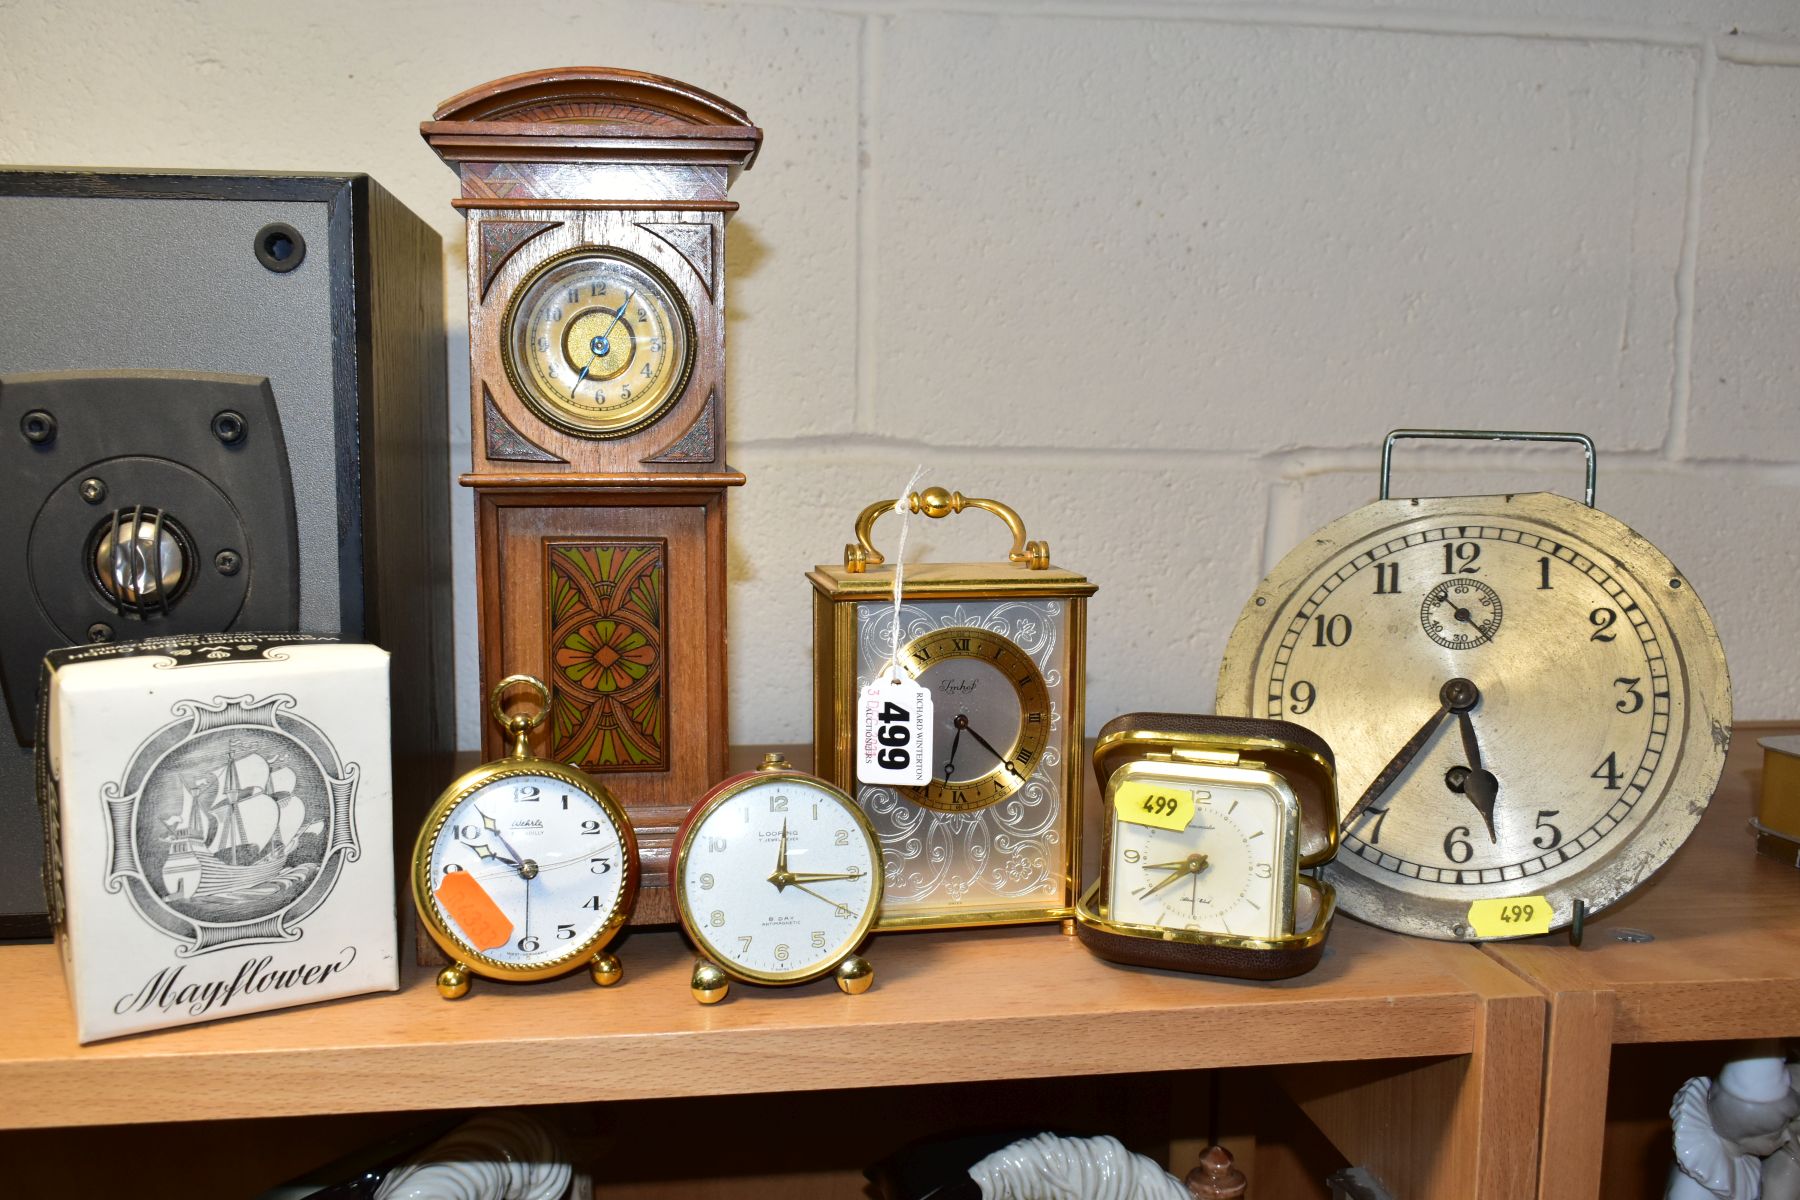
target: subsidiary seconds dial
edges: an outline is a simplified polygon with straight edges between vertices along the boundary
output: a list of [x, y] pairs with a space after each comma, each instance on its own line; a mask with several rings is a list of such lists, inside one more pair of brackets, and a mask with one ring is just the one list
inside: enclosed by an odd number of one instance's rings
[[[1557, 496], [1539, 495], [1377, 503], [1335, 522], [1278, 568], [1245, 611], [1221, 675], [1221, 708], [1297, 722], [1325, 736], [1337, 754], [1342, 844], [1329, 870], [1347, 912], [1407, 932], [1466, 939], [1469, 903], [1482, 898], [1547, 895], [1561, 923], [1577, 898], [1595, 912], [1628, 890], [1679, 845], [1699, 809], [1676, 798], [1715, 782], [1728, 708], [1711, 622], [1672, 566], [1609, 517]], [[1682, 652], [1698, 644], [1702, 694], [1696, 697], [1696, 663]]]

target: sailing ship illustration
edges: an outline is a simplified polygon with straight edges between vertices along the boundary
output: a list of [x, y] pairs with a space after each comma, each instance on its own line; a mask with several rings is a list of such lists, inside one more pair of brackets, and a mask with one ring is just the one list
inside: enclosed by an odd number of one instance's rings
[[164, 818], [169, 847], [161, 872], [165, 897], [202, 897], [241, 892], [273, 879], [285, 870], [301, 836], [322, 833], [323, 821], [305, 822], [306, 804], [295, 792], [296, 776], [279, 754], [270, 757], [248, 750], [235, 738], [229, 742], [226, 761], [216, 769], [180, 783], [183, 797], [179, 820]]

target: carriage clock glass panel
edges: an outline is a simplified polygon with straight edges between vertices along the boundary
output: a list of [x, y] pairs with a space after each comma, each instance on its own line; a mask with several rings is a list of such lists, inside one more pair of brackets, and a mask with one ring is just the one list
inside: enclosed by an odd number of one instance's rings
[[1138, 762], [1120, 769], [1108, 783], [1106, 821], [1110, 822], [1107, 914], [1116, 922], [1166, 929], [1270, 939], [1292, 934], [1294, 926], [1294, 881], [1299, 819], [1299, 800], [1281, 777], [1265, 770], [1192, 764]]
[[1388, 441], [1414, 436], [1575, 441], [1589, 452], [1589, 505], [1548, 494], [1387, 500], [1385, 455], [1381, 499], [1328, 525], [1283, 559], [1247, 604], [1227, 651], [1219, 685], [1220, 711], [1292, 720], [1325, 736], [1337, 753], [1343, 845], [1327, 873], [1352, 915], [1404, 932], [1466, 940], [1544, 932], [1617, 901], [1661, 865], [1693, 829], [1719, 777], [1730, 728], [1729, 690], [1721, 643], [1690, 582], [1644, 538], [1593, 507], [1592, 444], [1578, 435], [1505, 435], [1399, 430]]
[[[594, 982], [607, 986], [620, 978], [619, 959], [603, 950], [628, 915], [638, 886], [635, 841], [622, 810], [607, 790], [564, 765], [529, 756], [526, 739], [543, 720], [549, 697], [540, 681], [522, 676], [504, 679], [491, 694], [494, 714], [514, 740], [514, 754], [473, 770], [452, 783], [429, 813], [414, 850], [414, 898], [428, 933], [454, 964], [438, 975], [439, 993], [453, 1000], [468, 992], [470, 972], [496, 979], [529, 980], [559, 975], [587, 962]], [[506, 716], [498, 706], [504, 692], [519, 684], [538, 692], [541, 708], [532, 714]]]
[[730, 978], [771, 985], [802, 983], [837, 969], [840, 988], [851, 995], [866, 990], [873, 976], [866, 962], [855, 953], [873, 925], [882, 896], [880, 853], [868, 824], [852, 798], [821, 779], [793, 770], [779, 755], [769, 755], [762, 770], [728, 779], [703, 796], [677, 840], [675, 882], [681, 923], [702, 956], [691, 987], [696, 998], [707, 1004], [723, 998]]
[[582, 248], [554, 257], [537, 268], [515, 293], [504, 318], [503, 362], [510, 380], [535, 413], [553, 425], [576, 436], [617, 437], [644, 427], [659, 418], [681, 395], [693, 366], [692, 318], [674, 285], [648, 261], [622, 251]]

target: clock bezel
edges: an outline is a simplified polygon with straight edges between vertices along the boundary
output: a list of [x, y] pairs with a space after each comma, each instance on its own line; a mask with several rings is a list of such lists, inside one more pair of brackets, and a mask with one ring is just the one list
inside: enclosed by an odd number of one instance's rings
[[[816, 981], [836, 970], [841, 963], [856, 956], [876, 924], [884, 895], [883, 857], [878, 839], [856, 800], [831, 783], [808, 772], [784, 768], [749, 772], [721, 781], [696, 803], [675, 837], [670, 884], [682, 930], [699, 954], [733, 979], [759, 985], [785, 987]], [[860, 834], [870, 863], [871, 885], [870, 901], [846, 943], [844, 952], [803, 974], [763, 972], [734, 962], [718, 952], [713, 942], [705, 936], [688, 900], [685, 884], [688, 860], [694, 840], [708, 818], [727, 801], [747, 791], [781, 781], [806, 784], [832, 796], [846, 809]]]
[[[664, 271], [644, 256], [618, 246], [588, 243], [561, 250], [533, 266], [510, 291], [496, 332], [502, 368], [514, 393], [534, 416], [566, 435], [593, 442], [617, 441], [641, 432], [667, 417], [685, 396], [693, 378], [699, 335], [693, 312], [681, 290]], [[515, 323], [525, 299], [542, 279], [567, 262], [578, 259], [612, 259], [625, 262], [644, 273], [660, 288], [682, 327], [684, 351], [677, 377], [660, 404], [627, 423], [603, 430], [576, 423], [537, 393], [516, 361]]]
[[[484, 764], [458, 778], [437, 798], [422, 825], [414, 847], [411, 882], [413, 900], [421, 922], [433, 942], [452, 961], [485, 978], [516, 982], [538, 981], [566, 974], [595, 957], [615, 938], [633, 910], [641, 881], [636, 837], [622, 808], [607, 790], [586, 776], [554, 761], [531, 757], [511, 757]], [[551, 959], [527, 965], [504, 962], [467, 944], [450, 926], [434, 897], [432, 863], [436, 846], [451, 815], [464, 800], [494, 783], [518, 776], [548, 777], [593, 799], [612, 824], [621, 846], [619, 896], [606, 920], [592, 936]]]
[[[1552, 930], [1569, 925], [1578, 898], [1590, 916], [1622, 900], [1668, 860], [1696, 826], [1721, 775], [1730, 737], [1731, 710], [1728, 671], [1715, 627], [1692, 585], [1659, 549], [1610, 515], [1551, 492], [1379, 500], [1337, 518], [1299, 543], [1275, 567], [1247, 601], [1230, 638], [1219, 676], [1216, 707], [1222, 713], [1259, 717], [1268, 669], [1263, 659], [1274, 656], [1288, 612], [1340, 563], [1349, 549], [1393, 528], [1454, 522], [1535, 526], [1606, 553], [1608, 571], [1624, 576], [1669, 634], [1668, 654], [1687, 682], [1679, 738], [1672, 724], [1663, 758], [1673, 757], [1667, 782], [1649, 814], [1590, 864], [1548, 885], [1520, 879], [1520, 888], [1545, 897], [1553, 909]], [[1468, 924], [1469, 903], [1484, 896], [1461, 891], [1433, 898], [1395, 889], [1334, 863], [1325, 869], [1346, 913], [1395, 931], [1442, 940], [1480, 941]], [[1340, 797], [1340, 813], [1357, 799], [1347, 793]], [[1308, 728], [1305, 718], [1286, 718]]]

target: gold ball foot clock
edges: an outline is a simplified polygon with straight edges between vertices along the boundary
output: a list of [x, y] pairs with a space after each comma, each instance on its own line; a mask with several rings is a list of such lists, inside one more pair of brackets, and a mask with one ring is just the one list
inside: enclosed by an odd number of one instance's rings
[[[624, 807], [639, 842], [645, 889], [633, 923], [662, 925], [676, 918], [667, 888], [670, 844], [691, 800], [727, 772], [725, 612], [725, 496], [744, 477], [725, 464], [725, 223], [736, 207], [726, 189], [755, 159], [762, 135], [741, 109], [696, 87], [658, 76], [606, 68], [564, 68], [516, 75], [473, 88], [442, 104], [420, 131], [462, 182], [455, 204], [467, 217], [473, 468], [461, 480], [475, 495], [480, 654], [484, 690], [509, 669], [527, 670], [550, 684], [547, 755], [603, 780]], [[489, 755], [503, 749], [490, 730]]]
[[[1668, 860], [1695, 827], [1721, 774], [1732, 727], [1729, 685], [1722, 644], [1690, 580], [1642, 536], [1594, 507], [1594, 445], [1583, 435], [1400, 430], [1389, 435], [1383, 456], [1380, 499], [1325, 526], [1282, 560], [1247, 603], [1229, 643], [1218, 681], [1219, 712], [1292, 721], [1325, 736], [1336, 753], [1341, 824], [1340, 852], [1323, 872], [1352, 916], [1405, 933], [1468, 941], [1544, 933], [1618, 902]], [[1574, 442], [1588, 453], [1586, 504], [1548, 493], [1390, 500], [1387, 469], [1396, 440], [1419, 437]]]

